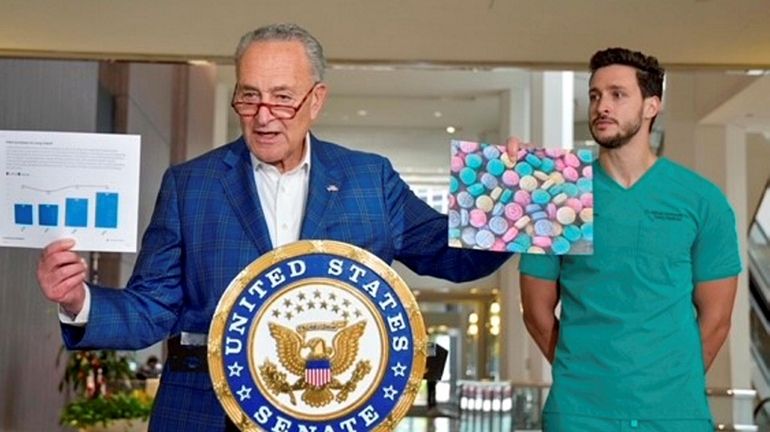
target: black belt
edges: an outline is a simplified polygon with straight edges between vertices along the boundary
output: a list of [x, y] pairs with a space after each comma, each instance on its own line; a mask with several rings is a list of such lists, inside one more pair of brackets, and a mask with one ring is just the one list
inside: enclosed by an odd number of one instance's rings
[[179, 335], [170, 338], [167, 342], [167, 350], [168, 352], [167, 365], [172, 371], [181, 372], [208, 372], [207, 349], [207, 345], [182, 345], [181, 340]]

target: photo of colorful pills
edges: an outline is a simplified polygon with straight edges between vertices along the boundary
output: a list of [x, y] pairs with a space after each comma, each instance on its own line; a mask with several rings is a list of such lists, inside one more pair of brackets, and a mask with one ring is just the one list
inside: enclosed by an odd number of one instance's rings
[[520, 150], [515, 161], [510, 159], [503, 146], [465, 141], [452, 140], [451, 145], [451, 164], [449, 210], [449, 245], [455, 247], [524, 253], [549, 254], [591, 254], [593, 250], [593, 198], [592, 163], [595, 157], [591, 150], [581, 149], [574, 152], [561, 149], [526, 148]]

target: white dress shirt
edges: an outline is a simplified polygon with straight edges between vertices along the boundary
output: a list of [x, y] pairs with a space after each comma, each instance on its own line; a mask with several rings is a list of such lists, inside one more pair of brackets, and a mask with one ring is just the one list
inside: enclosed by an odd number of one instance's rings
[[[299, 240], [300, 233], [309, 187], [310, 157], [310, 136], [308, 132], [305, 139], [305, 150], [301, 163], [290, 171], [282, 173], [274, 166], [259, 160], [254, 154], [250, 153], [254, 178], [261, 206], [273, 248]], [[84, 284], [86, 293], [83, 307], [78, 315], [73, 317], [68, 314], [59, 306], [59, 322], [72, 325], [83, 326], [87, 323], [90, 312], [91, 300], [89, 287]]]

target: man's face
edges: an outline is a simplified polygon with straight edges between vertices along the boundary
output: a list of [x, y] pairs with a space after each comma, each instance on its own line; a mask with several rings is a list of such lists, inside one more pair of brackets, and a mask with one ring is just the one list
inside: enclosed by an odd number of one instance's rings
[[262, 161], [275, 166], [282, 172], [288, 171], [298, 166], [304, 155], [305, 137], [313, 121], [318, 117], [326, 95], [326, 87], [322, 82], [315, 85], [312, 68], [302, 43], [297, 41], [265, 41], [251, 44], [242, 57], [237, 67], [237, 94], [247, 94], [249, 99], [263, 103], [296, 107], [306, 98], [292, 119], [277, 118], [266, 106], [260, 106], [258, 112], [252, 116], [239, 116], [243, 134], [250, 151]]
[[647, 129], [650, 120], [657, 112], [657, 97], [643, 98], [636, 76], [636, 70], [630, 66], [620, 65], [612, 65], [596, 70], [591, 78], [589, 94], [590, 103], [589, 108], [590, 132], [597, 144], [608, 149], [614, 149], [622, 147], [638, 134], [644, 124]]

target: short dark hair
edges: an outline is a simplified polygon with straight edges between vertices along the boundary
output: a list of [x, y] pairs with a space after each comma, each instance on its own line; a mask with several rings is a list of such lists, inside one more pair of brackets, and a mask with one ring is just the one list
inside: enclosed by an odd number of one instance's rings
[[663, 85], [665, 70], [660, 65], [656, 57], [646, 55], [638, 51], [633, 51], [623, 48], [614, 47], [598, 51], [591, 57], [590, 63], [591, 77], [600, 68], [613, 65], [624, 65], [632, 67], [636, 69], [637, 81], [644, 98], [655, 96], [662, 99]]

